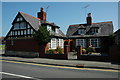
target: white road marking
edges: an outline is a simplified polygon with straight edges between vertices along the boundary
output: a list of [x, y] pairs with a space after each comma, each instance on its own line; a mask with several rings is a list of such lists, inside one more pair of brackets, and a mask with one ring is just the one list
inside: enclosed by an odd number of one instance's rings
[[34, 79], [35, 78], [31, 77], [21, 75], [9, 73], [4, 72], [0, 72], [2, 74], [4, 74], [14, 76], [24, 78]]

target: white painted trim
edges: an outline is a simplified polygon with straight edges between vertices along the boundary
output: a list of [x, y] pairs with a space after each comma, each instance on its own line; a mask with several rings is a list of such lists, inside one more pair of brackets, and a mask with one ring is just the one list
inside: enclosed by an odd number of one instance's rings
[[78, 42], [80, 40], [81, 40], [81, 41], [83, 45], [81, 45], [83, 48], [86, 48], [86, 39], [81, 39], [76, 39], [76, 46], [80, 45], [78, 44]]

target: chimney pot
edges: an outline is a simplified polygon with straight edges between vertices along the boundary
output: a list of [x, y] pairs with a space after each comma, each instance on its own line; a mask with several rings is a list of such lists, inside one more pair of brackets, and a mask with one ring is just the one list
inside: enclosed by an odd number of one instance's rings
[[93, 24], [92, 23], [92, 20], [91, 13], [88, 13], [88, 17], [86, 18], [88, 26], [89, 25]]
[[44, 21], [42, 20], [46, 21], [46, 12], [44, 12], [44, 8], [42, 8], [41, 7], [40, 12], [37, 13], [38, 18], [40, 18], [40, 20], [41, 20]]

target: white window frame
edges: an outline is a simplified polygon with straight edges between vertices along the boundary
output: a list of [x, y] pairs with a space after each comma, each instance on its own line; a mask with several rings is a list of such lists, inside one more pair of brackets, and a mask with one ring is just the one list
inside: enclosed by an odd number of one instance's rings
[[76, 39], [76, 46], [80, 45], [84, 48], [86, 48], [86, 39]]
[[47, 30], [51, 32], [51, 26], [47, 25]]
[[51, 49], [56, 49], [56, 38], [52, 38], [51, 41]]
[[26, 22], [20, 22], [20, 29], [26, 29]]
[[63, 39], [58, 39], [58, 46], [62, 48], [63, 48]]
[[[94, 39], [89, 39], [90, 45], [91, 45], [93, 46], [92, 47], [96, 48], [100, 48], [100, 39], [96, 38], [92, 38]], [[92, 44], [96, 44], [98, 46], [95, 46]]]
[[14, 26], [14, 30], [17, 29], [19, 29], [19, 23], [15, 23]]
[[57, 27], [55, 30], [56, 33], [59, 33], [59, 29]]
[[79, 29], [78, 32], [78, 34], [82, 35], [80, 34], [85, 34], [85, 29]]
[[91, 31], [92, 34], [94, 34], [98, 33], [98, 29], [96, 28], [92, 28]]

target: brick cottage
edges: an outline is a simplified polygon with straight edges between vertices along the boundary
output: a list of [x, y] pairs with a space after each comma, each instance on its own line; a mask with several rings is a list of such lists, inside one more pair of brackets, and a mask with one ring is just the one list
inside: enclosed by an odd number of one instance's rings
[[[38, 11], [38, 17], [34, 17], [29, 15], [22, 12], [19, 12], [13, 21], [12, 26], [10, 30], [6, 36], [4, 40], [6, 41], [6, 50], [5, 54], [8, 55], [16, 56], [39, 57], [54, 58], [59, 59], [57, 58], [63, 59], [67, 59], [67, 54], [68, 52], [77, 51], [77, 46], [81, 44], [82, 48], [87, 48], [90, 46], [94, 47], [96, 50], [96, 52], [103, 53], [109, 53], [109, 47], [111, 44], [111, 40], [110, 42], [109, 37], [112, 33], [113, 35], [113, 25], [112, 21], [102, 22], [92, 23], [92, 20], [91, 13], [88, 13], [88, 17], [86, 19], [86, 23], [82, 24], [77, 24], [69, 25], [66, 36], [62, 31], [61, 31], [59, 26], [58, 26], [54, 23], [48, 22], [46, 19], [46, 11], [45, 13], [42, 7], [39, 13]], [[45, 48], [45, 50], [54, 49], [55, 49], [58, 47], [64, 48], [64, 54], [56, 55], [50, 54], [52, 55], [47, 55], [39, 51], [44, 51], [39, 47], [42, 45], [38, 45], [38, 44], [33, 38], [33, 32], [37, 31], [38, 30], [40, 26], [45, 26], [55, 37], [51, 39], [51, 43], [50, 41]], [[68, 47], [63, 47], [66, 45], [68, 45]]]
[[48, 43], [45, 49], [47, 50], [50, 49], [56, 49], [59, 45], [59, 47], [63, 48], [64, 44], [64, 42], [63, 38], [65, 37], [64, 33], [59, 29], [61, 28], [54, 23], [51, 23], [46, 20], [46, 14], [47, 16], [46, 11], [45, 13], [42, 7], [39, 13], [38, 11], [38, 17], [34, 17], [30, 15], [26, 14], [22, 12], [18, 12], [17, 16], [15, 18], [12, 23], [12, 26], [10, 30], [6, 36], [4, 40], [6, 41], [6, 55], [23, 56], [38, 56], [39, 54], [40, 49], [40, 45], [38, 45], [38, 44], [33, 38], [33, 34], [32, 36], [33, 32], [34, 32], [38, 30], [40, 26], [45, 26], [50, 32], [51, 33], [55, 36], [55, 37], [50, 40], [52, 41]]

